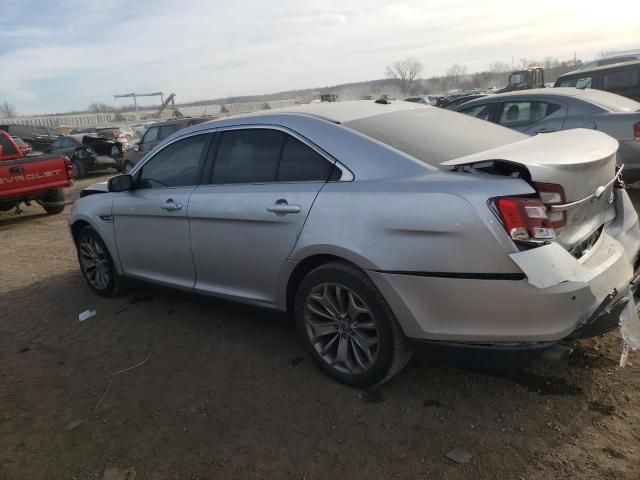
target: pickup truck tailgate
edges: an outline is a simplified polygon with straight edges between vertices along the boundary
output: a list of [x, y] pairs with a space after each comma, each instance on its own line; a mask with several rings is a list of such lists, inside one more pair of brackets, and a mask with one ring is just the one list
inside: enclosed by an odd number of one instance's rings
[[44, 155], [33, 157], [28, 157], [0, 162], [0, 198], [18, 197], [27, 193], [31, 194], [69, 186], [70, 182], [69, 173], [63, 156], [57, 155]]

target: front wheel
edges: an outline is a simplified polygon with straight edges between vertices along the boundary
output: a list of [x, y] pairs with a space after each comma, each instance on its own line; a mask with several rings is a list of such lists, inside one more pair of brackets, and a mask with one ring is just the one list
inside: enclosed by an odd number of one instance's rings
[[80, 179], [84, 178], [86, 174], [86, 170], [83, 164], [82, 164], [77, 158], [72, 160], [72, 168], [76, 179]]
[[331, 262], [315, 269], [302, 280], [295, 297], [295, 318], [298, 331], [305, 346], [319, 367], [334, 379], [354, 387], [371, 387], [387, 381], [402, 369], [411, 356], [404, 334], [388, 304], [366, 274], [352, 265], [342, 262]]
[[115, 296], [119, 291], [119, 278], [112, 259], [105, 244], [97, 232], [90, 226], [84, 226], [77, 235], [76, 241], [77, 253], [82, 273], [87, 283], [92, 290], [99, 295], [106, 297]]

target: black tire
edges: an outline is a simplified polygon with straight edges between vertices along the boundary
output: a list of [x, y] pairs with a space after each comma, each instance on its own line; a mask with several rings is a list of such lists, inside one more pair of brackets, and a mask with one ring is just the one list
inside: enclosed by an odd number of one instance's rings
[[81, 179], [85, 177], [86, 173], [86, 169], [84, 165], [76, 158], [75, 157], [72, 161], [72, 166], [75, 176], [76, 179]]
[[[311, 271], [302, 281], [297, 289], [294, 306], [295, 321], [298, 332], [305, 347], [319, 367], [333, 379], [353, 387], [361, 388], [372, 387], [386, 382], [401, 370], [409, 360], [412, 354], [402, 330], [387, 302], [373, 283], [363, 271], [348, 263], [336, 261], [325, 264]], [[320, 353], [324, 351], [320, 344], [311, 339], [313, 327], [308, 323], [312, 318], [317, 320], [310, 308], [314, 305], [311, 294], [327, 286], [337, 285], [344, 296], [353, 294], [363, 309], [367, 311], [368, 324], [375, 324], [376, 352], [368, 358], [371, 363], [366, 369], [362, 365], [362, 371], [350, 371], [344, 363], [342, 367], [333, 365]], [[357, 349], [352, 338], [352, 333], [338, 334], [337, 342], [351, 342], [350, 350], [352, 359], [357, 356], [355, 350], [359, 350], [362, 356], [363, 349]], [[354, 319], [347, 318], [347, 322], [355, 325]], [[323, 338], [335, 336], [333, 332]], [[345, 312], [341, 317], [344, 321]], [[351, 361], [358, 367], [357, 362]], [[353, 297], [347, 297], [347, 301]]]
[[[112, 258], [105, 244], [98, 233], [90, 226], [86, 226], [81, 229], [76, 238], [76, 245], [79, 264], [83, 276], [89, 287], [97, 294], [104, 297], [110, 297], [118, 295], [121, 291], [121, 280], [117, 272]], [[88, 243], [99, 248], [92, 248], [97, 252], [99, 257], [104, 260], [103, 264], [106, 268], [104, 285], [99, 285], [92, 277], [92, 271], [86, 265], [81, 250], [84, 246], [84, 242], [90, 242]]]
[[65, 206], [63, 202], [65, 201], [64, 191], [61, 188], [45, 194], [41, 200], [41, 205], [48, 214], [58, 214], [63, 211]]

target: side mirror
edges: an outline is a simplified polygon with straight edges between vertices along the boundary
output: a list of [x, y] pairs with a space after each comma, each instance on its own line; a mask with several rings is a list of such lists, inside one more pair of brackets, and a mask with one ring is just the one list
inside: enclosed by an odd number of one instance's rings
[[108, 182], [108, 192], [117, 192], [128, 191], [132, 189], [133, 185], [133, 177], [128, 174], [123, 174], [111, 178]]
[[140, 148], [139, 144], [137, 143], [133, 145], [133, 149], [135, 152], [139, 152]]

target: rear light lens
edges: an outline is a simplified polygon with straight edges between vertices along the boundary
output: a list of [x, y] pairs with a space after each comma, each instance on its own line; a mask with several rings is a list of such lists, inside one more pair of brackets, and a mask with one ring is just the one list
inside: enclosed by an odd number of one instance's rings
[[633, 127], [634, 133], [634, 137], [636, 138], [640, 138], [640, 122], [636, 122]]
[[557, 229], [562, 228], [566, 223], [566, 212], [562, 211], [552, 211], [549, 207], [556, 205], [564, 204], [566, 202], [566, 198], [564, 190], [562, 186], [558, 184], [535, 182], [534, 186], [543, 204], [548, 208], [547, 212], [550, 228]]
[[555, 233], [550, 224], [547, 214], [547, 209], [545, 205], [541, 200], [528, 198], [512, 197], [501, 197], [496, 200], [496, 206], [504, 224], [505, 228], [513, 240], [520, 241], [541, 241], [550, 240], [555, 238]]
[[70, 179], [74, 179], [75, 177], [75, 173], [70, 159], [66, 156], [64, 156], [64, 162], [67, 169], [67, 174]]

